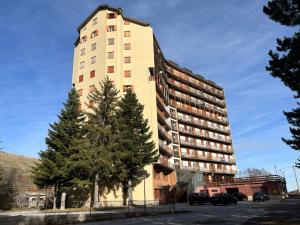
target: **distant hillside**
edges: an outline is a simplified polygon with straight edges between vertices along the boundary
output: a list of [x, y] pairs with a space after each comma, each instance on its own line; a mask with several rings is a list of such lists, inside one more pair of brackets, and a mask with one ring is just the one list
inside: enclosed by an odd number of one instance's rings
[[32, 181], [31, 175], [32, 165], [33, 167], [37, 161], [38, 163], [38, 160], [34, 158], [22, 156], [4, 152], [5, 151], [0, 151], [0, 166], [5, 170], [3, 171], [8, 171], [11, 169], [16, 169], [17, 176], [16, 185], [20, 188], [26, 188], [24, 189], [31, 188], [35, 189], [35, 186]]

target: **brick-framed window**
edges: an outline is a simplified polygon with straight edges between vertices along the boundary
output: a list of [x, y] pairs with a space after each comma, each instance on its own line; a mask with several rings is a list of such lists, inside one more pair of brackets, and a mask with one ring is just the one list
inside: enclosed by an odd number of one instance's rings
[[80, 39], [80, 43], [83, 43], [87, 41], [87, 36], [86, 35], [84, 36]]
[[123, 85], [123, 92], [126, 92], [131, 90], [132, 92], [134, 88], [133, 89], [133, 85]]
[[117, 17], [117, 13], [107, 13], [107, 19], [113, 19]]
[[130, 50], [131, 48], [131, 44], [129, 43], [125, 43], [124, 46], [124, 50]]
[[77, 91], [78, 96], [82, 96], [83, 94], [83, 89], [81, 89]]
[[117, 30], [116, 26], [114, 25], [110, 25], [108, 26], [107, 27], [107, 32], [112, 32]]
[[130, 31], [124, 31], [124, 37], [130, 37], [131, 35]]
[[124, 57], [124, 63], [131, 63], [131, 57]]
[[127, 77], [131, 77], [131, 70], [125, 70], [124, 72], [124, 76]]
[[84, 78], [84, 75], [80, 75], [79, 78], [79, 82], [83, 82]]
[[81, 62], [80, 63], [80, 69], [84, 68], [84, 61], [83, 61]]
[[80, 56], [85, 55], [85, 48], [84, 48], [80, 50], [80, 55], [82, 55]]
[[113, 59], [114, 57], [114, 52], [112, 51], [113, 52], [108, 52], [107, 55], [108, 60], [109, 59]]
[[88, 104], [88, 108], [93, 108], [94, 104], [93, 100], [89, 100]]
[[107, 73], [114, 73], [114, 66], [107, 66]]
[[91, 57], [91, 64], [97, 63], [96, 62], [96, 56], [92, 56], [94, 57]]
[[96, 50], [96, 43], [93, 43], [91, 46], [91, 50], [93, 51]]
[[130, 25], [130, 21], [126, 20], [124, 20], [124, 25]]
[[90, 71], [90, 78], [96, 77], [95, 76], [95, 70], [91, 70], [93, 71]]
[[114, 45], [114, 38], [108, 38], [108, 45]]
[[97, 17], [93, 18], [92, 23], [93, 21], [93, 25], [96, 25], [97, 23]]
[[89, 85], [89, 93], [94, 92], [96, 90], [95, 85], [91, 85], [90, 87]]
[[94, 30], [91, 34], [91, 38], [98, 36], [98, 30]]

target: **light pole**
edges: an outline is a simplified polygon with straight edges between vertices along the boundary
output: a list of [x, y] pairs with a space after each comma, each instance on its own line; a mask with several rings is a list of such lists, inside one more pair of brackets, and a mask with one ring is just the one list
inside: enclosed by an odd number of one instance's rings
[[298, 193], [300, 193], [300, 189], [299, 186], [296, 172], [295, 167], [294, 165], [293, 167], [294, 173], [297, 186], [298, 190]]
[[143, 174], [144, 182], [144, 212], [146, 212], [146, 192], [145, 179], [147, 178], [147, 174], [145, 173]]

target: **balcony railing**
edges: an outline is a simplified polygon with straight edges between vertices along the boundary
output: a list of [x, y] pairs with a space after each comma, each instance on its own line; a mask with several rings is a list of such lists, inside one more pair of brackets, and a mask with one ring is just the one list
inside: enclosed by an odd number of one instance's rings
[[175, 81], [171, 79], [169, 79], [169, 84], [175, 88], [182, 90], [185, 92], [187, 92], [193, 95], [201, 98], [202, 99], [217, 105], [224, 108], [226, 105], [224, 101], [217, 98], [204, 93], [199, 90], [196, 89], [188, 86], [177, 81]]
[[160, 98], [159, 94], [156, 94], [157, 102], [161, 109], [166, 113], [165, 115], [166, 117], [170, 117], [170, 113], [169, 109], [166, 105], [166, 101], [161, 97]]
[[174, 154], [174, 152], [172, 148], [171, 148], [165, 143], [161, 140], [159, 140], [159, 148], [169, 155], [169, 156], [173, 156]]
[[166, 114], [165, 112], [161, 112], [157, 107], [157, 112], [159, 121], [166, 125], [169, 131], [170, 130], [171, 130], [172, 127], [171, 126], [170, 120], [167, 119]]
[[170, 133], [168, 133], [164, 127], [158, 123], [158, 130], [162, 137], [164, 137], [169, 143], [172, 142], [172, 137]]
[[171, 100], [170, 103], [173, 107], [175, 107], [179, 110], [186, 113], [195, 115], [211, 121], [219, 123], [224, 125], [228, 125], [228, 121], [227, 118], [224, 117], [216, 118], [209, 116], [205, 113], [202, 113], [194, 108], [190, 106], [189, 108], [187, 105], [178, 104], [177, 102]]
[[183, 122], [188, 123], [194, 126], [197, 125], [201, 127], [201, 128], [205, 128], [210, 130], [219, 132], [225, 134], [230, 134], [230, 130], [227, 128], [220, 128], [216, 126], [212, 125], [210, 125], [205, 121], [195, 120], [191, 118], [180, 116], [178, 114], [178, 121], [179, 121]]
[[167, 168], [171, 170], [175, 170], [173, 169], [175, 168], [173, 163], [169, 162], [168, 159], [164, 158], [165, 157], [160, 157], [157, 163], [156, 164], [162, 165], [162, 166]]
[[193, 154], [189, 154], [182, 152], [181, 155], [182, 158], [195, 159], [203, 160], [208, 161], [213, 161], [225, 163], [235, 164], [235, 159], [227, 159], [218, 157], [208, 156], [210, 155], [205, 155], [197, 154], [199, 155]]
[[199, 143], [195, 142], [196, 143], [192, 142], [183, 140], [180, 140], [180, 144], [183, 146], [193, 147], [199, 149], [209, 150], [221, 152], [228, 153], [232, 154], [233, 152], [234, 151], [230, 150], [225, 149], [212, 146], [208, 145], [203, 145]]
[[231, 144], [232, 142], [231, 138], [227, 138], [219, 136], [219, 137], [214, 136], [206, 133], [201, 133], [199, 130], [198, 132], [194, 130], [188, 130], [181, 127], [179, 127], [180, 134], [181, 133], [182, 133], [194, 136], [201, 137], [215, 141], [226, 143], [227, 143]]
[[183, 166], [183, 168], [184, 170], [195, 171], [211, 173], [215, 173], [230, 174], [235, 174], [236, 172], [235, 170], [229, 169], [222, 169], [208, 168], [193, 166], [195, 167], [189, 166]]

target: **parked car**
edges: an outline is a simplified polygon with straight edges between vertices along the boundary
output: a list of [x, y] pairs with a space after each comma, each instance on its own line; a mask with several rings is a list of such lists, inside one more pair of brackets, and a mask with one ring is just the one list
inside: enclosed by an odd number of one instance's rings
[[255, 192], [253, 195], [253, 201], [263, 201], [270, 200], [269, 196], [267, 196], [269, 195], [263, 192]]
[[208, 194], [204, 193], [192, 193], [188, 195], [188, 200], [190, 205], [193, 205], [195, 203], [203, 204], [208, 203], [210, 202], [210, 198]]
[[220, 204], [224, 205], [228, 205], [228, 204], [232, 203], [236, 205], [237, 203], [237, 199], [235, 198], [231, 195], [227, 193], [216, 193], [212, 195], [211, 199], [211, 203], [214, 205]]
[[243, 193], [241, 192], [236, 192], [231, 195], [239, 201], [242, 201], [248, 197]]

